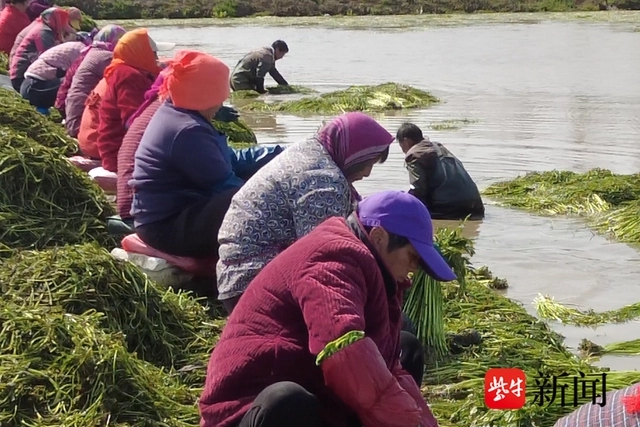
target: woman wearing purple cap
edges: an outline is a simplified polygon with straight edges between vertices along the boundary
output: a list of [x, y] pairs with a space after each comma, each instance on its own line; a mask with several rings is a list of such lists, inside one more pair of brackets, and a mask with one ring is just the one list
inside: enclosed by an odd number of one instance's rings
[[348, 218], [336, 217], [327, 220], [278, 255], [255, 277], [231, 315], [210, 359], [205, 387], [200, 401], [201, 427], [418, 427], [434, 427], [438, 425], [422, 395], [418, 384], [400, 361], [402, 312], [402, 292], [412, 285], [406, 276], [421, 266], [438, 281], [451, 281], [457, 277], [434, 247], [431, 219], [425, 206], [415, 197], [399, 191], [387, 191], [365, 198]]

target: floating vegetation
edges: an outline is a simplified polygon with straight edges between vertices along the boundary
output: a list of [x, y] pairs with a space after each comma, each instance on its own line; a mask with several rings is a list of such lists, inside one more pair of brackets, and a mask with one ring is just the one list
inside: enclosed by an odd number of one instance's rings
[[251, 129], [246, 123], [238, 119], [237, 121], [231, 121], [229, 122], [212, 120], [212, 124], [217, 130], [227, 136], [229, 144], [235, 148], [240, 148], [249, 145], [257, 144], [257, 139], [254, 132]]
[[600, 231], [611, 235], [618, 240], [627, 243], [636, 243], [640, 242], [640, 200], [636, 200], [624, 205], [620, 208], [612, 211], [595, 219], [593, 223], [595, 228]]
[[77, 152], [77, 142], [73, 139], [67, 136], [64, 127], [58, 125], [45, 116], [40, 113], [17, 93], [11, 90], [0, 88], [0, 127], [9, 127], [13, 130], [24, 134], [38, 143], [48, 147], [53, 148], [65, 154], [73, 154]]
[[483, 195], [494, 198], [508, 206], [524, 209], [545, 215], [583, 215], [596, 230], [610, 234], [619, 240], [630, 243], [640, 243], [640, 222], [638, 214], [640, 210], [640, 174], [626, 175], [617, 175], [605, 169], [594, 169], [582, 174], [566, 171], [534, 172], [510, 181], [494, 184], [483, 191]]
[[452, 119], [436, 122], [434, 122], [429, 125], [429, 128], [433, 130], [455, 130], [459, 129], [463, 126], [469, 124], [478, 122], [476, 120], [468, 119]]
[[271, 103], [257, 102], [251, 103], [241, 108], [250, 111], [268, 111], [298, 113], [337, 114], [355, 111], [376, 112], [427, 107], [440, 101], [427, 92], [404, 85], [392, 83], [385, 83], [377, 86], [352, 86], [347, 89], [328, 93], [315, 97], [309, 97], [298, 100]]
[[582, 311], [576, 308], [571, 308], [563, 305], [555, 301], [552, 297], [540, 295], [534, 300], [534, 305], [540, 317], [544, 319], [553, 320], [569, 325], [580, 326], [596, 326], [608, 323], [625, 323], [640, 318], [640, 303], [628, 305], [619, 309], [600, 312], [599, 313], [592, 310], [586, 310]]
[[5, 54], [0, 52], [0, 74], [3, 75], [7, 75], [9, 74], [8, 69], [9, 71], [9, 59], [8, 55]]
[[4, 127], [0, 127], [0, 169], [0, 256], [5, 256], [14, 250], [27, 249], [39, 249], [53, 246], [97, 241], [105, 245], [114, 244], [105, 227], [107, 217], [116, 213], [106, 199], [104, 192], [83, 172], [74, 166], [60, 153], [37, 143], [21, 134]]

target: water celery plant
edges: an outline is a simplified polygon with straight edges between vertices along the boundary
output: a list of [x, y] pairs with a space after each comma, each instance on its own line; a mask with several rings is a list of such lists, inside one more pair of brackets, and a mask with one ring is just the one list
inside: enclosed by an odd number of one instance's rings
[[105, 225], [107, 216], [115, 214], [114, 208], [109, 204], [103, 191], [83, 172], [74, 166], [58, 151], [41, 145], [21, 134], [0, 126], [0, 138], [3, 142], [0, 146], [0, 256], [5, 256], [16, 250], [25, 249], [39, 249], [59, 245], [81, 243], [95, 241], [108, 246], [116, 244], [108, 234]]
[[333, 114], [356, 111], [373, 112], [381, 112], [393, 110], [430, 107], [429, 106], [440, 101], [428, 92], [408, 86], [394, 83], [385, 83], [375, 86], [352, 86], [347, 89], [328, 93], [315, 97], [308, 97], [297, 100], [270, 103], [256, 102], [243, 106], [242, 109], [252, 111], [269, 111], [294, 113]]
[[558, 321], [565, 324], [577, 326], [596, 326], [608, 323], [625, 323], [640, 318], [640, 303], [636, 303], [614, 310], [610, 310], [602, 312], [596, 312], [592, 310], [580, 310], [576, 308], [570, 308], [558, 303], [552, 297], [540, 295], [534, 300], [534, 305], [541, 318]]

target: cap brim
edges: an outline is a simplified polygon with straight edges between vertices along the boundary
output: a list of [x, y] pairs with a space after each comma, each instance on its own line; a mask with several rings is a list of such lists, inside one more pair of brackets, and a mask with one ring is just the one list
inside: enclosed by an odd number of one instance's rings
[[176, 45], [176, 43], [160, 42], [155, 42], [156, 46], [156, 52], [168, 51], [173, 49]]
[[78, 31], [80, 31], [81, 27], [80, 21], [70, 21], [69, 25], [75, 30]]
[[437, 281], [446, 282], [452, 281], [457, 279], [456, 275], [445, 260], [435, 248], [434, 246], [424, 243], [410, 240], [415, 249], [423, 260], [423, 265], [426, 273]]

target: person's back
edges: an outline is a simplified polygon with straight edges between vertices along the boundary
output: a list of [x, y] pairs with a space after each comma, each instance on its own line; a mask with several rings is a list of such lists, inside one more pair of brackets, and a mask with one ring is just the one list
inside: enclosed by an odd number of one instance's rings
[[398, 131], [397, 138], [405, 154], [405, 164], [408, 171], [412, 188], [411, 192], [427, 206], [433, 219], [449, 219], [454, 220], [467, 218], [474, 219], [480, 219], [484, 217], [484, 206], [478, 188], [460, 161], [445, 147], [440, 143], [431, 141], [423, 136], [419, 128], [412, 124], [404, 124]]
[[[218, 266], [218, 278], [219, 300], [226, 300], [242, 294], [251, 279], [271, 260], [279, 253], [309, 231], [321, 221], [318, 217], [317, 208], [322, 207], [330, 212], [329, 216], [345, 216], [351, 209], [350, 185], [322, 145], [312, 138], [294, 144], [281, 153], [278, 157], [258, 171], [235, 195], [219, 232], [220, 252], [220, 262]], [[317, 188], [314, 206], [303, 206], [312, 193], [312, 185]], [[333, 191], [323, 191], [329, 185]], [[294, 212], [299, 207], [303, 212]]]
[[16, 40], [21, 31], [22, 31], [32, 23], [24, 10], [27, 0], [14, 1], [10, 3], [0, 12], [0, 52], [9, 55]]
[[65, 126], [69, 135], [73, 137], [77, 137], [80, 126], [82, 116], [87, 98], [103, 77], [104, 70], [109, 65], [113, 58], [113, 53], [109, 50], [97, 48], [92, 48], [83, 59], [74, 76], [65, 101], [65, 107], [66, 117]]
[[60, 71], [66, 71], [80, 54], [82, 50], [86, 48], [86, 44], [80, 41], [69, 41], [53, 47], [42, 53], [26, 70], [25, 75], [30, 75], [40, 80], [52, 80], [58, 78]]

